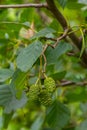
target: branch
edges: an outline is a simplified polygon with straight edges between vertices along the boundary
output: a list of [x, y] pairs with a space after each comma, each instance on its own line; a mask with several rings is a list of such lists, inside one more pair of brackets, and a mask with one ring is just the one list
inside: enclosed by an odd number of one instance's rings
[[56, 85], [56, 87], [64, 87], [77, 86], [75, 87], [79, 86], [79, 87], [83, 86], [83, 87], [87, 86], [87, 81], [83, 82], [78, 82], [78, 83], [70, 81], [61, 81], [61, 83]]
[[31, 7], [38, 8], [48, 8], [47, 4], [46, 3], [42, 4], [43, 3], [39, 4], [35, 4], [29, 3], [31, 4], [19, 4], [13, 5], [15, 4], [9, 5], [0, 5], [0, 9], [11, 8], [27, 8]]
[[[59, 11], [54, 2], [54, 0], [46, 0], [48, 5], [49, 10], [51, 11], [54, 16], [58, 21], [60, 23], [64, 30], [68, 28], [68, 24], [66, 20], [60, 11]], [[69, 28], [69, 32], [73, 32], [69, 34], [68, 33], [69, 38], [73, 41], [74, 44], [78, 49], [80, 52], [82, 47], [82, 42], [76, 35], [70, 27]], [[82, 60], [83, 65], [86, 67], [87, 67], [87, 54], [85, 49], [84, 51], [81, 58]]]

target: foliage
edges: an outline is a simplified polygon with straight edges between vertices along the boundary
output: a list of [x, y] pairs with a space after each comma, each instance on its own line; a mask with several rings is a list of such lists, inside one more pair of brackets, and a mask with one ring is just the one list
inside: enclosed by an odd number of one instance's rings
[[[87, 80], [87, 67], [84, 67], [83, 63], [85, 58], [84, 54], [86, 53], [87, 45], [87, 35], [86, 37], [87, 29], [86, 31], [87, 23], [87, 0], [52, 0], [65, 18], [69, 28], [71, 27], [71, 31], [69, 31], [64, 37], [64, 31], [55, 15], [53, 18], [52, 12], [45, 7], [41, 8], [37, 8], [31, 7], [27, 8], [14, 8], [0, 9], [0, 129], [3, 130], [66, 130], [86, 130], [87, 128]], [[44, 3], [50, 0], [4, 0], [0, 0], [0, 5], [5, 4], [9, 5], [37, 3]], [[80, 41], [80, 47], [77, 49], [78, 45], [74, 46], [74, 40], [68, 36], [73, 33], [77, 36], [81, 40], [82, 38], [82, 44]]]

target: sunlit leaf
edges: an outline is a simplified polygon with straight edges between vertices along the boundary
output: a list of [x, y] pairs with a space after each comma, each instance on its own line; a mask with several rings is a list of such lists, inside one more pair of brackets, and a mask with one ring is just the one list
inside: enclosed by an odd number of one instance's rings
[[13, 112], [12, 112], [8, 114], [3, 112], [3, 128], [7, 129], [9, 122], [10, 122], [13, 115]]
[[[13, 30], [18, 30], [22, 28], [22, 27], [29, 28], [30, 26], [31, 25], [27, 22], [23, 23], [17, 22], [0, 22], [0, 26], [2, 30], [3, 29], [4, 31], [4, 29], [8, 30], [9, 28], [9, 31]], [[12, 30], [10, 30], [10, 29], [11, 29]]]
[[24, 23], [16, 22], [0, 22], [0, 29], [1, 27], [0, 34], [0, 38], [6, 38], [6, 35], [8, 35], [8, 38], [18, 37], [20, 29], [23, 27], [25, 28], [29, 28], [30, 26], [28, 22]]
[[80, 27], [80, 31], [82, 36], [82, 46], [80, 54], [80, 59], [84, 51], [85, 47], [85, 41], [83, 32], [81, 28]]

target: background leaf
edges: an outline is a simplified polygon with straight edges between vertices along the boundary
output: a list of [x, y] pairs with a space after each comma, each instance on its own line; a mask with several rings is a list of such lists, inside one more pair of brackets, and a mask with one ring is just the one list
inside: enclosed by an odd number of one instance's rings
[[3, 112], [3, 128], [7, 129], [9, 123], [13, 115], [13, 112], [12, 112], [8, 114]]
[[44, 121], [44, 116], [42, 114], [38, 116], [32, 125], [30, 129], [31, 130], [40, 130]]
[[14, 71], [10, 69], [0, 69], [0, 82], [2, 82], [12, 77], [12, 74], [13, 76]]
[[20, 29], [23, 28], [23, 27], [28, 29], [30, 26], [31, 25], [27, 22], [25, 23], [15, 22], [0, 22], [0, 27], [1, 29], [0, 34], [0, 38], [5, 38], [6, 34], [8, 34], [8, 38], [12, 38], [11, 39], [15, 37], [15, 36], [18, 37]]
[[[27, 101], [27, 99], [25, 93], [22, 93], [21, 99], [20, 100], [16, 99], [16, 98], [13, 94], [11, 90], [13, 89], [9, 87], [11, 86], [7, 85], [0, 85], [0, 106], [3, 106], [4, 108], [4, 112], [7, 113], [12, 113], [10, 112], [14, 111], [19, 108], [24, 106]], [[14, 92], [15, 94], [15, 91]]]
[[65, 7], [68, 1], [69, 0], [58, 0], [59, 3], [62, 7], [63, 9]]
[[87, 128], [87, 120], [86, 120], [82, 122], [75, 130], [86, 130]]
[[55, 80], [61, 80], [65, 77], [66, 73], [66, 71], [61, 71], [63, 72], [57, 72], [50, 75], [50, 77], [51, 77]]

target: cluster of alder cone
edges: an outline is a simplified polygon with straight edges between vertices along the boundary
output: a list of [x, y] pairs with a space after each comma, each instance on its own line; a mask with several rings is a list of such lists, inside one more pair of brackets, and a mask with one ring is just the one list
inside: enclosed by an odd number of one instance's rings
[[32, 84], [34, 85], [30, 86], [29, 94], [28, 92], [29, 99], [31, 102], [36, 104], [41, 103], [39, 104], [43, 105], [47, 107], [51, 105], [52, 103], [52, 95], [56, 88], [56, 85], [54, 80], [52, 79], [54, 78], [48, 77], [44, 80], [44, 84], [42, 86], [42, 84], [38, 82], [37, 84]]

